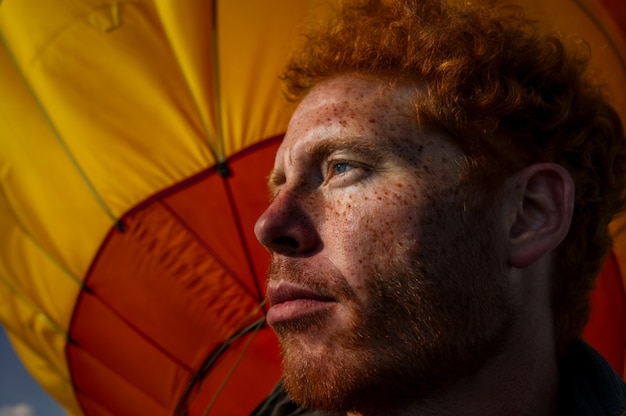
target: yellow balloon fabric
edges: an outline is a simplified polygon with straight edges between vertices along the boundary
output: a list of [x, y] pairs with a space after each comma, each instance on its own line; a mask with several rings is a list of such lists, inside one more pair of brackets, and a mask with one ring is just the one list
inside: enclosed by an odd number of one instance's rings
[[222, 161], [261, 140], [282, 134], [289, 117], [277, 78], [296, 37], [296, 28], [309, 12], [319, 10], [319, 2], [283, 0], [175, 1], [170, 0], [118, 2], [96, 0], [30, 1], [4, 1], [0, 6], [0, 173], [0, 319], [30, 373], [73, 414], [83, 414], [76, 400], [64, 348], [74, 307], [86, 275], [107, 234], [124, 214], [148, 197]]

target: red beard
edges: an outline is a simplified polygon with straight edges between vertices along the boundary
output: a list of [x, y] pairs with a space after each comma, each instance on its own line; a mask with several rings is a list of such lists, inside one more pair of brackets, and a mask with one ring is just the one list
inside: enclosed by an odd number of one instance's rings
[[333, 318], [332, 311], [274, 325], [283, 349], [283, 371], [285, 387], [294, 401], [309, 409], [344, 412], [353, 410], [387, 413], [393, 405], [400, 409], [409, 402], [425, 400], [456, 381], [474, 374], [501, 350], [503, 343], [510, 338], [518, 307], [502, 271], [506, 265], [500, 263], [505, 256], [499, 255], [504, 248], [492, 235], [495, 219], [479, 206], [462, 208], [467, 195], [457, 192], [450, 192], [439, 197], [420, 213], [422, 231], [413, 242], [401, 242], [411, 246], [410, 255], [372, 264], [369, 279], [364, 279], [367, 286], [367, 302], [360, 301], [344, 279], [304, 267], [301, 259], [287, 257], [273, 258], [270, 270], [270, 281], [285, 280], [308, 286], [333, 295], [349, 312], [349, 322], [330, 335], [322, 351], [313, 353], [307, 348], [306, 334], [324, 329]]

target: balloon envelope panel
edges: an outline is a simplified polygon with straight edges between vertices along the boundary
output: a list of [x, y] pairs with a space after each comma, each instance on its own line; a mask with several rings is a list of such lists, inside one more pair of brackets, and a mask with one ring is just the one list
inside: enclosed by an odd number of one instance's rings
[[[30, 372], [73, 414], [131, 414], [140, 408], [151, 414], [171, 414], [188, 387], [207, 403], [203, 381], [192, 378], [222, 343], [263, 315], [263, 281], [269, 255], [252, 236], [253, 223], [267, 202], [265, 180], [288, 116], [277, 77], [294, 40], [295, 28], [316, 2], [271, 1], [271, 6], [257, 1], [196, 2], [146, 1], [115, 3], [83, 0], [56, 2], [3, 2], [0, 17], [0, 87], [6, 97], [0, 105], [0, 147], [2, 248], [0, 252], [0, 317]], [[238, 409], [254, 407], [279, 376], [275, 338], [264, 328], [245, 349], [234, 340], [232, 349], [245, 351], [232, 382], [241, 385], [242, 373], [253, 386], [246, 398], [229, 401]]]

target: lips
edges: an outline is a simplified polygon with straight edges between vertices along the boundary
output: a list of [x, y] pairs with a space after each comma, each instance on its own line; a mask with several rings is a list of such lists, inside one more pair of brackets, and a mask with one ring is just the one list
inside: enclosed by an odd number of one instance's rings
[[268, 296], [271, 306], [267, 314], [267, 321], [270, 326], [286, 321], [292, 321], [312, 314], [319, 313], [336, 303], [336, 299], [331, 296], [316, 290], [285, 282], [280, 282], [271, 286], [268, 289]]
[[294, 284], [282, 282], [268, 288], [268, 297], [271, 305], [273, 306], [287, 302], [297, 300], [312, 300], [325, 302], [336, 300], [332, 297], [321, 293], [315, 290], [299, 286]]

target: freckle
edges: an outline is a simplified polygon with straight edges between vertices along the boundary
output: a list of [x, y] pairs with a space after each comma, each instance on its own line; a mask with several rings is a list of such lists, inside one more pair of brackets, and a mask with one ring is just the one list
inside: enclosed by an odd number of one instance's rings
[[382, 200], [382, 197], [378, 196], [377, 198], [379, 201]]
[[371, 117], [368, 121], [371, 123], [376, 123], [376, 119], [372, 118]]
[[364, 200], [368, 200], [368, 197], [366, 196], [365, 195]]

